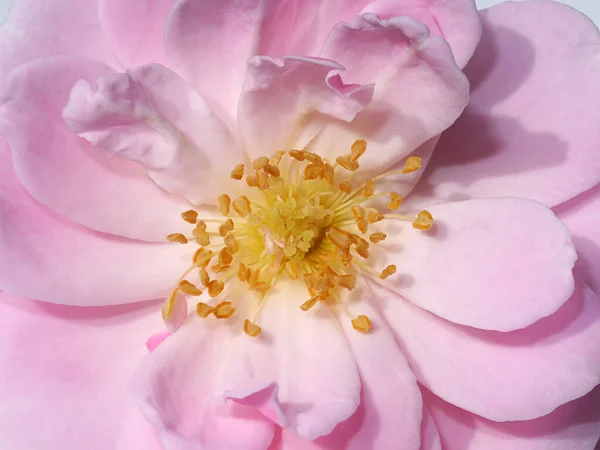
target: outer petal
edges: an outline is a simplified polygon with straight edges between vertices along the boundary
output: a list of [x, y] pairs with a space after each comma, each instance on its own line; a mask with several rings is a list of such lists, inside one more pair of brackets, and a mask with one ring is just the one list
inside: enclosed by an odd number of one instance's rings
[[117, 53], [127, 68], [149, 63], [166, 63], [166, 57], [163, 44], [164, 27], [168, 16], [176, 0], [98, 0], [98, 6], [99, 22], [113, 51]]
[[0, 413], [0, 432], [3, 448], [14, 450], [42, 449], [47, 450], [79, 449], [102, 450], [115, 448], [125, 420], [135, 403], [129, 392], [129, 380], [140, 359], [147, 351], [144, 344], [146, 337], [160, 325], [160, 314], [155, 306], [142, 305], [98, 308], [85, 308], [67, 307], [37, 302], [0, 293], [0, 326], [2, 333], [0, 344], [0, 359], [3, 369], [0, 373], [0, 380], [3, 389]]
[[40, 1], [36, 0], [12, 0], [9, 16], [0, 29], [0, 92], [4, 92], [5, 82], [8, 73], [15, 67], [32, 59], [47, 56], [63, 54], [73, 54], [86, 56], [119, 68], [119, 64], [109, 49], [99, 25], [96, 7], [96, 0], [78, 2], [74, 4], [71, 0]]
[[525, 327], [553, 313], [568, 300], [573, 290], [572, 270], [576, 255], [566, 226], [555, 217], [552, 211], [540, 204], [528, 200], [507, 198], [499, 199], [474, 200], [436, 205], [426, 208], [433, 216], [435, 221], [432, 229], [427, 232], [413, 228], [410, 222], [387, 219], [369, 229], [385, 231], [389, 238], [372, 248], [372, 265], [380, 267], [395, 263], [398, 274], [380, 282], [417, 305], [453, 322], [485, 329], [506, 331]]
[[169, 192], [183, 195], [192, 203], [215, 203], [217, 197], [225, 188], [229, 172], [243, 157], [227, 128], [208, 108], [202, 98], [177, 75], [162, 65], [152, 64], [129, 70], [124, 74], [110, 74], [98, 79], [95, 88], [84, 80], [77, 83], [71, 93], [69, 102], [62, 115], [73, 130], [109, 155], [138, 162], [148, 169], [150, 177], [159, 185]]
[[360, 381], [355, 360], [336, 319], [325, 309], [315, 313], [304, 313], [299, 307], [307, 298], [308, 294], [301, 283], [283, 280], [279, 280], [269, 293], [259, 319], [263, 332], [260, 338], [256, 339], [242, 334], [233, 348], [228, 366], [219, 380], [218, 391], [231, 398], [243, 398], [261, 388], [277, 382], [277, 399], [281, 411], [278, 424], [291, 427], [301, 438], [313, 439], [330, 433], [337, 424], [349, 418], [358, 407], [360, 395]]
[[371, 100], [373, 93], [373, 85], [344, 85], [339, 74], [343, 67], [332, 61], [313, 58], [285, 57], [281, 64], [268, 57], [254, 57], [248, 63], [248, 74], [240, 101], [239, 124], [246, 143], [246, 148], [252, 158], [264, 155], [270, 155], [277, 150], [294, 146], [302, 134], [303, 123], [308, 115], [315, 112], [343, 121], [350, 122]]
[[204, 320], [191, 315], [182, 328], [167, 339], [142, 362], [134, 378], [134, 393], [140, 402], [145, 415], [160, 430], [162, 440], [167, 450], [200, 448], [230, 450], [243, 449], [256, 450], [267, 448], [273, 437], [273, 424], [253, 408], [231, 402], [219, 406], [215, 396], [215, 386], [229, 361], [229, 349], [241, 332], [241, 325], [236, 318], [237, 314], [231, 319], [222, 322], [212, 318]]
[[596, 293], [600, 295], [600, 184], [594, 188], [555, 208], [556, 213], [560, 219], [564, 221], [569, 228], [578, 254], [578, 261], [575, 266], [575, 274], [592, 288]]
[[375, 92], [373, 102], [350, 123], [335, 121], [326, 121], [319, 117], [314, 120], [324, 124], [324, 129], [315, 145], [327, 149], [348, 149], [355, 139], [362, 138], [368, 140], [369, 150], [361, 159], [361, 165], [373, 174], [393, 164], [451, 125], [464, 109], [468, 99], [468, 84], [466, 78], [455, 64], [448, 45], [439, 37], [430, 38], [425, 26], [407, 17], [395, 18], [383, 22], [373, 14], [366, 14], [359, 17], [351, 24], [340, 24], [335, 27], [324, 46], [321, 56], [334, 60], [346, 67], [345, 82], [364, 84], [375, 82]]
[[600, 436], [600, 387], [596, 389], [586, 396], [561, 406], [548, 415], [534, 420], [517, 422], [495, 423], [455, 407], [425, 390], [424, 397], [432, 413], [442, 437], [444, 449], [451, 450], [504, 450], [508, 448], [516, 450], [594, 450]]
[[472, 84], [471, 101], [464, 114], [442, 138], [431, 163], [432, 167], [420, 186], [428, 190], [422, 194], [447, 201], [481, 197], [512, 196], [531, 198], [553, 207], [600, 182], [600, 159], [596, 156], [600, 143], [600, 104], [592, 93], [600, 90], [600, 35], [592, 22], [579, 12], [557, 2], [533, 1], [529, 2], [510, 2], [482, 11], [484, 29], [482, 41], [466, 72]]
[[36, 199], [69, 218], [92, 229], [140, 239], [163, 240], [165, 235], [177, 231], [182, 223], [179, 213], [189, 208], [189, 204], [181, 199], [167, 194], [148, 178], [146, 171], [135, 163], [114, 158], [107, 158], [78, 137], [67, 125], [61, 116], [62, 110], [67, 103], [72, 86], [81, 78], [91, 83], [97, 78], [111, 72], [105, 65], [82, 58], [69, 56], [61, 56], [33, 61], [20, 67], [13, 72], [9, 85], [10, 92], [0, 109], [0, 131], [11, 147], [15, 170], [21, 182]]
[[450, 323], [414, 306], [401, 298], [372, 283], [380, 301], [381, 308], [388, 323], [393, 329], [419, 381], [445, 400], [461, 408], [495, 421], [529, 420], [549, 413], [557, 407], [589, 392], [600, 381], [600, 348], [597, 344], [600, 337], [600, 299], [586, 286], [579, 282], [572, 297], [555, 315], [543, 319], [524, 329], [506, 333], [479, 330]]
[[442, 450], [440, 438], [436, 424], [433, 420], [429, 411], [424, 404], [423, 419], [421, 426], [421, 450]]
[[151, 244], [103, 235], [67, 221], [33, 200], [19, 184], [12, 170], [8, 149], [3, 145], [0, 155], [0, 245], [0, 288], [13, 293], [51, 302], [78, 305], [92, 305], [115, 304], [158, 298], [165, 295], [189, 264], [194, 248], [177, 244]]
[[377, 14], [382, 19], [388, 19], [395, 16], [408, 16], [426, 25], [434, 36], [441, 35], [449, 43], [458, 67], [464, 67], [472, 56], [481, 36], [481, 24], [475, 2], [470, 0], [377, 0], [366, 7], [361, 13], [372, 12]]
[[165, 450], [156, 431], [142, 414], [138, 407], [134, 407], [127, 417], [123, 425], [123, 429], [119, 435], [116, 447], [116, 450]]

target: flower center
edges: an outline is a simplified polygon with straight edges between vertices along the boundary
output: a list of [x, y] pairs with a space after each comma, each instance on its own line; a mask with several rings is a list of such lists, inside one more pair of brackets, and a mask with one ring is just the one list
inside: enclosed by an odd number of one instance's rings
[[283, 275], [303, 282], [307, 291], [307, 300], [299, 307], [306, 312], [320, 301], [330, 307], [339, 307], [350, 319], [354, 328], [362, 332], [368, 332], [372, 324], [366, 315], [353, 316], [340, 298], [340, 291], [355, 289], [358, 273], [368, 273], [384, 279], [396, 272], [394, 264], [377, 271], [369, 265], [369, 247], [387, 239], [385, 233], [368, 229], [381, 220], [402, 220], [412, 222], [413, 227], [428, 230], [434, 221], [429, 211], [422, 211], [415, 217], [385, 213], [367, 205], [374, 197], [388, 196], [387, 208], [393, 211], [400, 207], [403, 197], [395, 192], [374, 193], [374, 183], [388, 176], [413, 172], [421, 167], [420, 157], [408, 157], [402, 170], [387, 173], [353, 186], [352, 178], [366, 149], [366, 140], [356, 140], [348, 153], [337, 158], [333, 163], [315, 153], [302, 150], [278, 151], [270, 158], [263, 156], [254, 160], [250, 169], [238, 164], [231, 173], [231, 178], [247, 184], [250, 192], [233, 200], [225, 193], [218, 197], [219, 210], [224, 220], [198, 220], [198, 213], [193, 210], [182, 212], [182, 219], [195, 226], [190, 237], [178, 233], [167, 236], [169, 241], [185, 244], [194, 239], [199, 246], [187, 271], [182, 275], [163, 306], [163, 318], [167, 321], [173, 311], [178, 292], [192, 296], [201, 296], [204, 291], [185, 278], [195, 270], [199, 270], [200, 280], [211, 300], [197, 303], [197, 315], [205, 319], [212, 315], [219, 319], [231, 317], [236, 311], [235, 301], [242, 301], [243, 296], [226, 295], [225, 284], [237, 283], [260, 293], [262, 298], [254, 318], [244, 320], [243, 331], [250, 336], [258, 336], [262, 331], [257, 322], [260, 311], [277, 279]]

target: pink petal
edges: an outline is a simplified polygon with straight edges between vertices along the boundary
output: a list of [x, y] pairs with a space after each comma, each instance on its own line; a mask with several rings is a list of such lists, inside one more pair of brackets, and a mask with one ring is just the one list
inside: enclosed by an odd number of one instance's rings
[[353, 312], [367, 315], [373, 323], [372, 329], [365, 334], [356, 331], [346, 317], [341, 318], [346, 338], [350, 344], [358, 365], [362, 384], [361, 405], [355, 414], [348, 420], [337, 427], [332, 434], [324, 439], [335, 448], [361, 450], [366, 449], [391, 450], [404, 449], [402, 450], [420, 449], [420, 425], [422, 417], [422, 403], [414, 375], [394, 337], [377, 312], [365, 300], [366, 292], [356, 289], [348, 302]]
[[100, 24], [108, 42], [113, 50], [125, 64], [127, 68], [149, 63], [166, 63], [166, 56], [163, 46], [163, 36], [165, 23], [176, 0], [98, 0], [98, 11]]
[[600, 388], [596, 388], [593, 392], [579, 399], [563, 405], [548, 415], [537, 419], [528, 421], [499, 423], [490, 421], [455, 407], [425, 390], [424, 396], [440, 432], [445, 450], [473, 450], [477, 449], [494, 450], [558, 450], [566, 449], [573, 450], [593, 450], [596, 446], [600, 433]]
[[429, 411], [424, 404], [423, 411], [423, 419], [421, 425], [421, 450], [442, 450], [440, 438], [436, 424], [433, 420]]
[[505, 333], [480, 330], [453, 324], [415, 306], [371, 282], [387, 322], [394, 331], [420, 383], [445, 400], [461, 408], [495, 421], [527, 420], [543, 416], [559, 406], [589, 392], [600, 381], [600, 299], [586, 286], [578, 281], [574, 295], [558, 312], [524, 329]]
[[2, 145], [0, 153], [0, 272], [0, 288], [16, 294], [56, 303], [75, 305], [93, 305], [116, 304], [164, 297], [189, 264], [196, 246], [165, 243], [161, 244], [152, 244], [104, 235], [72, 223], [36, 202], [19, 184], [12, 170], [10, 155], [6, 145]]
[[375, 279], [419, 306], [453, 322], [484, 329], [507, 331], [525, 327], [553, 313], [567, 301], [573, 292], [572, 270], [576, 255], [566, 226], [555, 217], [551, 210], [538, 203], [521, 199], [506, 198], [502, 199], [484, 199], [434, 205], [426, 208], [434, 216], [434, 224], [430, 232], [413, 228], [411, 222], [389, 219], [371, 227], [373, 231], [382, 230], [388, 235], [388, 239], [372, 247], [371, 267], [383, 268], [390, 264], [397, 265], [397, 274], [385, 280]]
[[378, 0], [365, 7], [361, 13], [371, 12], [376, 14], [380, 18], [386, 20], [396, 16], [408, 16], [426, 25], [433, 36], [441, 35], [449, 43], [458, 67], [464, 67], [472, 56], [481, 36], [481, 24], [475, 3], [469, 0]]
[[3, 388], [0, 416], [0, 432], [3, 448], [13, 450], [43, 449], [48, 450], [80, 449], [103, 450], [115, 448], [125, 420], [135, 403], [129, 391], [129, 380], [140, 359], [147, 353], [144, 343], [147, 336], [161, 325], [160, 313], [155, 305], [138, 305], [96, 308], [78, 308], [47, 304], [0, 293], [0, 327], [2, 334], [0, 341], [0, 382]]
[[368, 141], [368, 150], [361, 160], [361, 166], [375, 173], [390, 166], [451, 125], [461, 113], [468, 100], [468, 84], [466, 78], [455, 64], [448, 45], [439, 37], [429, 38], [427, 27], [407, 17], [394, 18], [384, 22], [372, 14], [366, 14], [359, 17], [351, 24], [340, 24], [335, 27], [324, 46], [321, 56], [337, 61], [346, 68], [344, 78], [346, 82], [362, 84], [375, 83], [375, 93], [372, 103], [350, 123], [317, 118], [316, 121], [323, 124], [324, 130], [314, 145], [319, 148], [331, 149], [335, 156], [345, 153], [355, 139], [362, 138]]
[[118, 438], [117, 444], [115, 450], [165, 450], [156, 431], [136, 406], [131, 411], [123, 424], [123, 428]]
[[595, 187], [569, 201], [554, 208], [555, 212], [559, 218], [565, 222], [569, 229], [578, 254], [578, 259], [573, 272], [600, 296], [600, 184]]
[[189, 204], [180, 198], [167, 194], [148, 178], [147, 171], [132, 162], [106, 157], [92, 147], [69, 128], [61, 116], [63, 107], [68, 103], [70, 90], [78, 80], [83, 79], [91, 83], [99, 77], [113, 71], [102, 64], [78, 57], [60, 56], [30, 62], [16, 69], [11, 76], [9, 87], [11, 93], [0, 107], [0, 131], [11, 147], [16, 173], [27, 190], [39, 201], [76, 222], [96, 230], [138, 239], [161, 240], [168, 234], [179, 231], [183, 224], [179, 213], [190, 208]]
[[466, 71], [472, 86], [471, 101], [464, 114], [442, 138], [432, 161], [432, 167], [421, 186], [429, 191], [423, 195], [445, 201], [502, 196], [513, 196], [533, 199], [554, 207], [600, 182], [600, 159], [596, 156], [600, 142], [600, 104], [592, 93], [600, 91], [600, 35], [591, 21], [580, 13], [560, 3], [539, 1], [535, 2], [510, 2], [482, 11], [483, 39]]
[[278, 424], [292, 428], [303, 439], [313, 439], [330, 433], [337, 424], [349, 418], [357, 408], [360, 396], [360, 381], [355, 360], [334, 316], [325, 308], [310, 312], [304, 312], [298, 307], [310, 297], [303, 284], [280, 279], [266, 298], [266, 303], [258, 320], [263, 332], [257, 339], [241, 334], [231, 351], [227, 368], [223, 371], [218, 383], [218, 391], [228, 398], [242, 398], [276, 382], [278, 386], [277, 399], [283, 416]]
[[232, 136], [222, 122], [214, 116], [201, 97], [196, 93], [175, 73], [161, 65], [153, 64], [129, 70], [123, 74], [110, 74], [97, 79], [95, 86], [85, 81], [78, 82], [72, 90], [69, 101], [62, 116], [75, 132], [109, 155], [138, 162], [149, 170], [150, 177], [167, 192], [184, 195], [193, 204], [216, 202], [216, 197], [226, 188], [224, 181], [230, 180], [228, 175], [232, 168], [243, 159], [243, 154], [238, 150]]
[[349, 123], [372, 100], [373, 86], [344, 85], [338, 73], [344, 68], [332, 61], [313, 58], [286, 57], [281, 64], [268, 57], [254, 57], [248, 63], [248, 73], [240, 100], [239, 122], [246, 144], [246, 148], [252, 158], [264, 155], [269, 155], [282, 148], [292, 147], [297, 137], [298, 125], [309, 114], [317, 112]]
[[9, 15], [0, 28], [0, 92], [4, 92], [6, 77], [12, 69], [32, 59], [47, 56], [63, 54], [76, 54], [102, 61], [117, 68], [119, 64], [107, 45], [98, 20], [95, 2], [78, 2], [74, 4], [72, 0], [12, 0]]
[[232, 401], [219, 405], [215, 385], [221, 380], [222, 373], [229, 361], [228, 350], [241, 333], [240, 314], [236, 313], [230, 320], [204, 319], [190, 315], [186, 324], [164, 342], [143, 360], [134, 378], [133, 390], [146, 416], [159, 429], [166, 449], [218, 448], [226, 450], [243, 449], [257, 450], [267, 448], [273, 437], [273, 424], [253, 408]]

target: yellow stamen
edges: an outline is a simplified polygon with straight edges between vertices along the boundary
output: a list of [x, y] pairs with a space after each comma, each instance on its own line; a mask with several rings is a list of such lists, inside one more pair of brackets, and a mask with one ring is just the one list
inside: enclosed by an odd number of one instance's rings
[[351, 322], [354, 329], [361, 332], [365, 333], [369, 331], [371, 328], [371, 322], [369, 318], [364, 315], [360, 315], [351, 321]]
[[181, 213], [181, 216], [186, 223], [195, 224], [196, 222], [198, 217], [198, 213], [196, 211], [192, 210], [188, 210], [186, 211]]
[[402, 173], [405, 174], [416, 171], [416, 170], [420, 169], [421, 165], [421, 159], [420, 157], [410, 156], [406, 161]]
[[390, 199], [387, 206], [390, 210], [394, 210], [398, 209], [401, 205], [403, 200], [403, 196], [395, 192], [391, 192], [390, 195]]
[[182, 234], [180, 233], [175, 233], [167, 236], [166, 239], [171, 242], [177, 242], [183, 244], [184, 244], [188, 243], [188, 239]]
[[427, 210], [423, 210], [418, 213], [417, 218], [413, 222], [413, 227], [417, 229], [425, 230], [429, 230], [433, 223], [433, 216]]

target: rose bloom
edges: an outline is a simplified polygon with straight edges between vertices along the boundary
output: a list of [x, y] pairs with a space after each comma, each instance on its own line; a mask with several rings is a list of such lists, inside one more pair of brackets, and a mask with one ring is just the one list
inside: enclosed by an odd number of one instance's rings
[[586, 450], [593, 449], [600, 434], [600, 158], [600, 36], [591, 22], [571, 8], [545, 1], [503, 4], [479, 14], [471, 0], [87, 0], [17, 0], [1, 31], [0, 273], [1, 367], [0, 440], [3, 449], [165, 449]]

